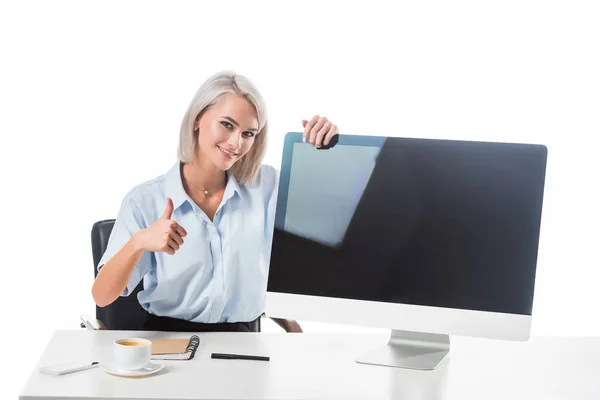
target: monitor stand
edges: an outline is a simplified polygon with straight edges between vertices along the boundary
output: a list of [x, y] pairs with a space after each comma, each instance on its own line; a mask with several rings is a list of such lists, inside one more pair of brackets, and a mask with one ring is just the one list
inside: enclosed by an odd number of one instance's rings
[[449, 335], [405, 331], [397, 330], [392, 330], [390, 339], [387, 345], [382, 348], [373, 351], [357, 359], [358, 363], [423, 370], [433, 370], [448, 356], [450, 348]]

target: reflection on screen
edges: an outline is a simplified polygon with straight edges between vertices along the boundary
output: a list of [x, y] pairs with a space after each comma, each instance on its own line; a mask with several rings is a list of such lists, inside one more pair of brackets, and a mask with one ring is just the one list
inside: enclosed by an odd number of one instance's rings
[[373, 171], [380, 147], [337, 146], [334, 151], [316, 151], [311, 147], [304, 144], [296, 143], [293, 150], [293, 166], [291, 171], [284, 230], [293, 234], [331, 246], [337, 246], [341, 243], [361, 197]]

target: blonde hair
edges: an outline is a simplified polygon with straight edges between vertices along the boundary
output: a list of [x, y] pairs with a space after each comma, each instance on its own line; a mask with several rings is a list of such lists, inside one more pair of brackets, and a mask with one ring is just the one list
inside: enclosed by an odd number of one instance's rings
[[244, 98], [250, 102], [256, 110], [258, 119], [258, 133], [255, 137], [253, 145], [246, 155], [236, 162], [230, 169], [230, 173], [242, 184], [252, 183], [257, 174], [266, 149], [267, 139], [267, 120], [266, 105], [262, 97], [256, 88], [247, 78], [232, 71], [222, 71], [208, 78], [197, 91], [190, 104], [181, 124], [178, 151], [178, 157], [183, 162], [189, 162], [193, 160], [198, 138], [198, 134], [194, 132], [194, 122], [198, 119], [225, 94], [234, 94]]

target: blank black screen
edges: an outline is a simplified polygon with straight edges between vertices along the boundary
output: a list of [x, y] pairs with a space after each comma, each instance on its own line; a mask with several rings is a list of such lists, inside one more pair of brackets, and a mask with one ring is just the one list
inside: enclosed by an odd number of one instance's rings
[[300, 142], [299, 135], [290, 134], [286, 139], [282, 166], [268, 283], [268, 291], [330, 297], [531, 315], [546, 164], [546, 147], [538, 145], [376, 137], [342, 136], [336, 146], [327, 150], [319, 150]]

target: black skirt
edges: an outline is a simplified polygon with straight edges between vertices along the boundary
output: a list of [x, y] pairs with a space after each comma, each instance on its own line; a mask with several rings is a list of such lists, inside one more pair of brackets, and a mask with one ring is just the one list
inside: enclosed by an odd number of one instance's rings
[[159, 331], [197, 332], [260, 332], [260, 316], [253, 321], [249, 322], [215, 323], [200, 323], [168, 317], [158, 316], [148, 313], [146, 322], [144, 325], [144, 330]]

